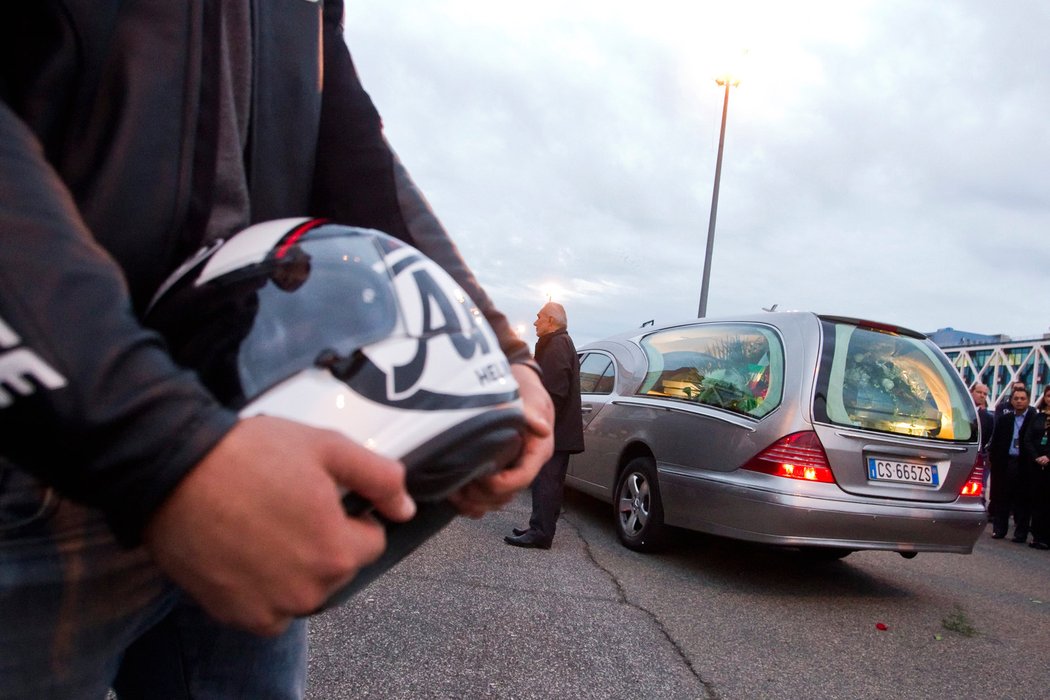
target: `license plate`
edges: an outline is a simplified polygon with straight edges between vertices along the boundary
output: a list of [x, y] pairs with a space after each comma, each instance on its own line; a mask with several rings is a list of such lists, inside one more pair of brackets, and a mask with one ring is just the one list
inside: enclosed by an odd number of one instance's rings
[[872, 481], [885, 481], [935, 486], [939, 486], [939, 478], [936, 464], [917, 464], [888, 459], [868, 457], [868, 478]]

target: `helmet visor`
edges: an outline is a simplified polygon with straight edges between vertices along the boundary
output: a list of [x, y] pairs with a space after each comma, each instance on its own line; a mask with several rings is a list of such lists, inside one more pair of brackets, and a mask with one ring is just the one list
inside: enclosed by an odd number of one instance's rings
[[399, 313], [393, 286], [374, 236], [340, 227], [322, 227], [288, 245], [276, 247], [263, 261], [251, 263], [199, 285], [194, 283], [197, 275], [187, 275], [164, 295], [152, 309], [146, 322], [163, 334], [177, 362], [196, 370], [207, 387], [227, 406], [238, 409], [274, 385], [315, 363], [324, 354], [348, 357], [365, 346], [389, 336], [400, 326]]

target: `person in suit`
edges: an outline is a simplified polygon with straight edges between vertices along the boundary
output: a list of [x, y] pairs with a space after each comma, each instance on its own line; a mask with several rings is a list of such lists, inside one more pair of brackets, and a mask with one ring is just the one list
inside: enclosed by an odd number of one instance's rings
[[1031, 471], [1032, 505], [1031, 530], [1033, 540], [1028, 546], [1041, 550], [1050, 550], [1050, 443], [1050, 412], [1044, 411], [1034, 419], [1026, 432], [1026, 440], [1031, 461], [1030, 467]]
[[988, 385], [978, 382], [973, 385], [970, 391], [976, 407], [978, 416], [978, 422], [980, 430], [980, 452], [987, 453], [994, 428], [994, 416], [987, 408], [989, 393]]
[[977, 381], [971, 388], [971, 395], [977, 409], [978, 422], [980, 439], [979, 452], [984, 464], [984, 492], [988, 494], [990, 485], [990, 468], [988, 464], [988, 450], [995, 424], [995, 415], [988, 410], [989, 389], [987, 385]]
[[1010, 392], [1000, 399], [994, 408], [994, 412], [997, 418], [1000, 414], [1009, 413], [1012, 411], [1012, 406], [1011, 402], [1013, 390], [1019, 388], [1027, 388], [1025, 383], [1022, 381], [1012, 381]]
[[1050, 413], [1050, 384], [1046, 385], [1043, 390], [1043, 391], [1039, 399], [1035, 402], [1034, 407], [1039, 411], [1045, 413]]
[[540, 310], [534, 323], [538, 339], [534, 355], [542, 370], [544, 387], [550, 395], [555, 408], [554, 435], [554, 452], [531, 485], [532, 511], [528, 529], [514, 528], [513, 535], [504, 537], [507, 544], [520, 547], [550, 549], [562, 503], [564, 482], [570, 454], [582, 452], [584, 448], [581, 405], [579, 363], [575, 346], [567, 331], [567, 317], [563, 305], [549, 301]]
[[1030, 498], [1025, 484], [1030, 477], [1026, 462], [1031, 460], [1025, 440], [1025, 434], [1029, 427], [1040, 414], [1029, 405], [1030, 397], [1028, 389], [1016, 386], [1011, 393], [1011, 412], [997, 415], [989, 450], [992, 478], [992, 486], [989, 510], [993, 525], [993, 538], [1001, 539], [1006, 536], [1009, 524], [1009, 516], [1013, 513], [1015, 526], [1013, 541], [1021, 544], [1027, 540], [1030, 522]]

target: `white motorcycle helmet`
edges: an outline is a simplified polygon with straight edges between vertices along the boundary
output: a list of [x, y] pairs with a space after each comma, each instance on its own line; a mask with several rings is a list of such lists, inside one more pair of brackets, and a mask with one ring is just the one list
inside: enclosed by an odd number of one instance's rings
[[[388, 548], [381, 559], [365, 569], [325, 607], [346, 600], [447, 524], [456, 513], [445, 498], [473, 478], [510, 466], [520, 452], [525, 421], [516, 383], [492, 329], [468, 296], [442, 268], [416, 249], [381, 232], [306, 218], [278, 220], [255, 225], [200, 251], [171, 275], [152, 301], [144, 322], [163, 334], [176, 361], [195, 370], [218, 399], [244, 417], [266, 414], [340, 432], [380, 454], [400, 460], [406, 465], [406, 486], [420, 508], [410, 523], [387, 523]], [[369, 509], [367, 504], [348, 493], [343, 503], [353, 515]]]

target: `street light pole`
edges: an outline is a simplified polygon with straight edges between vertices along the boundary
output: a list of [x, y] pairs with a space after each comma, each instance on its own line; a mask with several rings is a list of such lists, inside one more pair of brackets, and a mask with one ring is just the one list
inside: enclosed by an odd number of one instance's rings
[[722, 114], [720, 134], [709, 223], [698, 313], [698, 318], [704, 318], [706, 314], [715, 227], [724, 144], [730, 87], [738, 85], [740, 81], [734, 81], [728, 77], [715, 80], [717, 84], [725, 86], [724, 100]]

